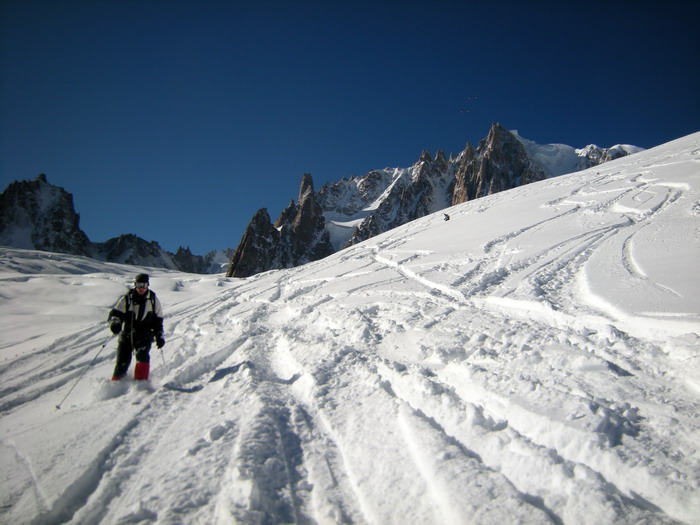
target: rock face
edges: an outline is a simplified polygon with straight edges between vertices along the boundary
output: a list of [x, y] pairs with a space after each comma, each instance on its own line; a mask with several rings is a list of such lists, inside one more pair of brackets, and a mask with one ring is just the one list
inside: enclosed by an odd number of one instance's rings
[[49, 184], [44, 174], [40, 174], [32, 181], [19, 181], [11, 183], [0, 196], [0, 245], [90, 256], [91, 248], [89, 239], [79, 227], [79, 216], [74, 209], [72, 195], [63, 189]]
[[279, 250], [279, 232], [272, 224], [267, 209], [263, 208], [256, 212], [249, 224], [240, 243], [231, 259], [227, 273], [227, 277], [246, 277], [275, 267]]
[[460, 203], [547, 178], [584, 169], [641, 150], [632, 146], [616, 146], [606, 149], [591, 145], [581, 149], [559, 144], [539, 145], [497, 124], [493, 124], [488, 134], [475, 148], [470, 144], [455, 158], [438, 151], [434, 158], [426, 150], [411, 168], [388, 168], [326, 184], [315, 194], [310, 174], [304, 175], [297, 204], [292, 201], [272, 226], [267, 210], [259, 210], [251, 221], [229, 265], [228, 277], [246, 277], [266, 270], [292, 267], [318, 259], [418, 218]]
[[494, 124], [489, 132], [488, 136], [480, 142], [476, 151], [469, 143], [463, 153], [455, 176], [456, 180], [452, 196], [452, 205], [457, 204], [547, 178], [543, 168], [536, 165], [529, 157], [525, 148], [515, 135], [498, 124]]
[[385, 193], [378, 207], [356, 227], [346, 245], [347, 246], [355, 244], [418, 218], [451, 206], [450, 189], [454, 183], [454, 164], [450, 164], [441, 150], [437, 152], [434, 160], [428, 151], [423, 151], [417, 164], [399, 176]]
[[181, 271], [189, 273], [206, 274], [214, 274], [226, 272], [230, 258], [234, 255], [234, 249], [229, 249], [210, 252], [203, 256], [192, 254], [191, 250], [187, 247], [180, 247], [176, 253], [172, 256], [172, 260], [176, 268]]
[[267, 209], [260, 209], [253, 217], [247, 228], [239, 245], [230, 261], [227, 277], [247, 277], [266, 270], [292, 267], [322, 258], [334, 252], [330, 242], [329, 232], [325, 228], [325, 220], [322, 209], [317, 202], [311, 175], [305, 174], [302, 178], [297, 205], [293, 200], [272, 225]]
[[163, 250], [156, 241], [149, 242], [133, 234], [126, 234], [109, 240], [103, 243], [94, 243], [92, 255], [95, 259], [126, 264], [148, 266], [175, 269], [179, 269], [173, 259], [172, 255]]
[[204, 256], [195, 256], [186, 248], [182, 248], [174, 255], [162, 249], [156, 241], [149, 242], [133, 234], [123, 235], [101, 243], [92, 243], [79, 226], [79, 215], [75, 212], [72, 195], [62, 188], [49, 184], [45, 175], [41, 174], [32, 181], [12, 182], [0, 196], [0, 245], [29, 249], [34, 249], [85, 256], [105, 261], [145, 266], [160, 267], [194, 273], [219, 273], [223, 271], [222, 265], [230, 258], [232, 251], [225, 253], [212, 252]]

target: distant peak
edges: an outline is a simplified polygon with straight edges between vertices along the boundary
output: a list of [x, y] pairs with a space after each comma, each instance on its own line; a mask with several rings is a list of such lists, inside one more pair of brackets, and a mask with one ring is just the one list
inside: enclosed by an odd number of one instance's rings
[[299, 193], [298, 200], [301, 203], [307, 193], [314, 194], [314, 189], [313, 180], [311, 174], [305, 173], [302, 178], [302, 180]]

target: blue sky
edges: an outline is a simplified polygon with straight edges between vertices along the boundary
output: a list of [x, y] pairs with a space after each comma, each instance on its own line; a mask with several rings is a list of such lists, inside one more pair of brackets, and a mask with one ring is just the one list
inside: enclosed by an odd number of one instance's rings
[[687, 2], [619, 3], [398, 1], [382, 2], [156, 1], [0, 0], [0, 190], [15, 180], [30, 180], [43, 171], [51, 183], [72, 192], [83, 230], [96, 242], [132, 232], [171, 251], [187, 245], [197, 254], [237, 245], [254, 211], [266, 206], [273, 220], [297, 193], [303, 173], [311, 173], [317, 190], [326, 182], [386, 167], [410, 167], [425, 149], [457, 153], [484, 137], [493, 121], [539, 143], [562, 143], [577, 147], [625, 143], [648, 148], [700, 130], [700, 40], [696, 25], [700, 10]]

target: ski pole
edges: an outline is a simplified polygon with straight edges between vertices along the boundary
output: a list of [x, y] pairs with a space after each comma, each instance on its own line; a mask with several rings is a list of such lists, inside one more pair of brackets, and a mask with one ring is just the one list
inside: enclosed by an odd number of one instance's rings
[[[166, 365], [166, 361], [164, 357], [164, 353], [162, 348], [161, 346], [160, 351], [164, 366]], [[179, 335], [175, 335], [177, 336], [173, 336], [177, 339], [177, 338], [181, 338], [183, 337]], [[170, 338], [169, 341], [171, 340]]]
[[99, 356], [102, 351], [112, 339], [114, 337], [114, 333], [102, 346], [91, 362], [82, 372], [63, 399], [59, 404], [57, 404], [55, 408], [60, 411], [62, 405], [68, 397], [78, 383], [82, 378], [87, 370], [93, 365]]

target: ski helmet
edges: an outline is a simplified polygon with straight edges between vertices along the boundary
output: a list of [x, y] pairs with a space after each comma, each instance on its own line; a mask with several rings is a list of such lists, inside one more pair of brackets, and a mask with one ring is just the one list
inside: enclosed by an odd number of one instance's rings
[[138, 274], [135, 278], [134, 282], [137, 283], [149, 283], [149, 275], [147, 274], [141, 273], [143, 274]]

